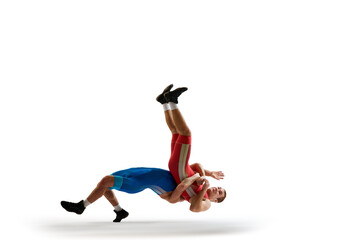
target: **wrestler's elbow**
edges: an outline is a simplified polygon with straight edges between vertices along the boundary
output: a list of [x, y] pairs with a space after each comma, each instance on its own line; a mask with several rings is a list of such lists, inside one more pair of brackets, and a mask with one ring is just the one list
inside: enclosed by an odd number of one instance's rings
[[190, 207], [190, 211], [195, 212], [201, 212], [203, 211], [203, 207], [202, 204], [191, 204]]
[[189, 166], [191, 167], [189, 168], [194, 169], [192, 170], [199, 172], [197, 171], [201, 170], [202, 166], [200, 163], [195, 163]]
[[201, 212], [201, 209], [197, 207], [194, 207], [190, 206], [190, 211], [195, 212]]
[[169, 199], [168, 202], [172, 204], [174, 204], [178, 202], [178, 199]]
[[192, 204], [190, 207], [190, 211], [195, 212], [202, 212], [206, 211], [210, 208], [211, 204], [209, 201], [205, 201], [201, 202], [201, 204]]
[[188, 187], [189, 184], [187, 180], [188, 179], [184, 180], [183, 182], [178, 185], [177, 190], [179, 190], [180, 193], [181, 191], [181, 193], [185, 191], [189, 186]]
[[203, 168], [202, 164], [198, 163], [193, 164], [198, 168], [201, 169]]
[[190, 211], [198, 213], [201, 212], [203, 212], [209, 209], [210, 208], [204, 207], [206, 208], [202, 207], [194, 207], [190, 206]]

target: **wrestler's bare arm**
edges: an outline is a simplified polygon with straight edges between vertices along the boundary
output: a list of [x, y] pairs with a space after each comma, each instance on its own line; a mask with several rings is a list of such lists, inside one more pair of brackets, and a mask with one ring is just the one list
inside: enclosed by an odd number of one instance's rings
[[174, 191], [165, 193], [160, 195], [160, 197], [167, 201], [171, 203], [176, 203], [184, 200], [182, 196], [181, 196], [184, 191], [193, 184], [196, 180], [200, 178], [200, 175], [197, 173], [192, 176], [185, 179], [179, 184], [178, 185]]
[[204, 169], [202, 165], [199, 163], [195, 163], [191, 165], [190, 164], [191, 169], [195, 172], [199, 173], [201, 177], [202, 176], [209, 176], [214, 178], [218, 180], [223, 179], [224, 177], [224, 173], [221, 171], [211, 171]]
[[203, 180], [205, 183], [203, 186], [202, 190], [195, 196], [193, 196], [190, 200], [191, 205], [190, 206], [190, 211], [195, 212], [200, 212], [208, 210], [211, 207], [211, 203], [209, 199], [204, 198], [204, 196], [206, 192], [210, 185], [208, 180], [204, 178]]
[[203, 167], [200, 163], [193, 163], [195, 164], [191, 164], [190, 167], [193, 171], [199, 173], [201, 177], [202, 176], [205, 176], [206, 173], [204, 168]]

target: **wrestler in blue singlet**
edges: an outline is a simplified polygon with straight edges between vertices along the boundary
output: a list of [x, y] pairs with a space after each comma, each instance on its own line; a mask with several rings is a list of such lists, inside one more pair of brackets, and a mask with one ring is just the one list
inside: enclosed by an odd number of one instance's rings
[[132, 194], [140, 192], [147, 188], [149, 188], [159, 195], [167, 192], [174, 191], [177, 186], [177, 184], [169, 171], [157, 168], [147, 168], [141, 167], [139, 168], [131, 168], [124, 170], [118, 171], [112, 174], [111, 174], [115, 179], [114, 186], [108, 189], [113, 189], [121, 191]]

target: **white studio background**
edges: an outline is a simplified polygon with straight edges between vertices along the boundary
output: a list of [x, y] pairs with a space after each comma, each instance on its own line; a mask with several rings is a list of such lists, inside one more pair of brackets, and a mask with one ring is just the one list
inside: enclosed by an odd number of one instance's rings
[[[0, 1], [0, 101], [1, 217], [2, 235], [9, 239], [34, 238], [82, 238], [96, 226], [97, 231], [93, 238], [105, 239], [107, 230], [114, 232], [112, 237], [120, 238], [111, 222], [114, 217], [111, 206], [104, 199], [92, 204], [81, 217], [65, 212], [58, 203], [62, 200], [77, 201], [86, 198], [103, 176], [121, 169], [140, 166], [167, 168], [169, 154], [170, 134], [166, 127], [162, 107], [154, 99], [168, 84], [174, 83], [176, 87], [186, 86], [190, 89], [181, 97], [179, 107], [193, 132], [193, 146], [190, 162], [200, 162], [208, 169], [225, 171], [226, 179], [221, 182], [211, 181], [227, 188], [229, 197], [221, 205], [214, 204], [208, 212], [196, 214], [190, 212], [186, 203], [168, 204], [149, 190], [133, 195], [117, 192], [121, 206], [130, 211], [130, 217], [117, 227], [124, 228], [128, 222], [160, 225], [167, 222], [217, 224], [225, 223], [234, 224], [239, 229], [213, 235], [195, 233], [197, 238], [219, 238], [269, 239], [358, 239], [360, 219], [359, 168], [360, 120], [359, 107], [360, 25], [358, 1], [225, 1]], [[74, 222], [74, 229], [48, 226], [63, 226]], [[137, 237], [129, 232], [126, 237]], [[167, 237], [183, 237], [175, 234]]]

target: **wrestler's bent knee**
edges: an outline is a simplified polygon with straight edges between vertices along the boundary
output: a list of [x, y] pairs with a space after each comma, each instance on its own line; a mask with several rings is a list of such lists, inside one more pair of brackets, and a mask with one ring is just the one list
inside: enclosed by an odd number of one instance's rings
[[103, 177], [99, 183], [98, 182], [98, 187], [104, 187], [102, 188], [112, 187], [114, 184], [114, 177], [110, 175]]
[[185, 136], [191, 136], [191, 132], [190, 129], [184, 129], [180, 131], [179, 130], [180, 135]]

